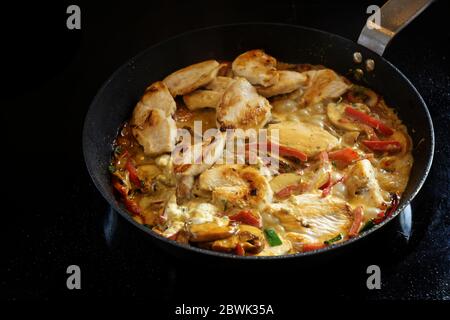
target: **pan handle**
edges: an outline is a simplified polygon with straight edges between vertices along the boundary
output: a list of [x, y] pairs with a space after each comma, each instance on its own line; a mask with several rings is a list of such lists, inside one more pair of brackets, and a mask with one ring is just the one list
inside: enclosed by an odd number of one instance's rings
[[368, 20], [361, 33], [357, 42], [361, 45], [375, 52], [381, 56], [392, 38], [413, 20], [417, 16], [431, 4], [435, 0], [389, 0], [380, 8], [381, 25], [379, 25], [368, 19]]

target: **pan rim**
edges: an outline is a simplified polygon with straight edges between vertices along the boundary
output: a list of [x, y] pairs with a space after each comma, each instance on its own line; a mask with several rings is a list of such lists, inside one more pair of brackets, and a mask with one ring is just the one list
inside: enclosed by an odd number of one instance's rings
[[181, 249], [185, 249], [215, 258], [236, 259], [241, 261], [270, 260], [281, 260], [298, 258], [312, 256], [332, 251], [351, 245], [381, 228], [399, 215], [411, 202], [417, 195], [423, 186], [430, 171], [434, 156], [435, 140], [434, 127], [430, 113], [426, 104], [419, 92], [407, 77], [394, 65], [382, 56], [377, 56], [398, 74], [401, 78], [412, 90], [417, 97], [426, 115], [431, 140], [429, 146], [429, 156], [419, 181], [409, 196], [405, 199], [403, 204], [397, 208], [393, 214], [382, 222], [355, 237], [340, 243], [330, 245], [323, 248], [311, 251], [279, 256], [238, 256], [195, 247], [189, 245], [181, 244], [177, 242], [166, 238], [154, 232], [150, 229], [134, 220], [117, 200], [110, 196], [108, 192], [101, 187], [101, 185], [89, 164], [87, 151], [88, 137], [88, 122], [94, 106], [100, 98], [101, 94], [117, 75], [126, 68], [148, 52], [168, 42], [193, 34], [215, 29], [253, 25], [251, 26], [276, 26], [300, 29], [322, 34], [330, 37], [334, 37], [346, 42], [349, 42], [365, 50], [370, 50], [345, 37], [319, 29], [297, 25], [282, 23], [258, 22], [244, 22], [240, 23], [223, 24], [194, 29], [172, 36], [153, 45], [148, 47], [129, 59], [113, 72], [103, 84], [97, 92], [91, 103], [84, 119], [84, 123], [82, 133], [82, 145], [84, 161], [89, 174], [96, 188], [111, 207], [129, 222], [142, 231], [151, 236], [156, 240], [160, 240], [171, 246], [175, 246]]

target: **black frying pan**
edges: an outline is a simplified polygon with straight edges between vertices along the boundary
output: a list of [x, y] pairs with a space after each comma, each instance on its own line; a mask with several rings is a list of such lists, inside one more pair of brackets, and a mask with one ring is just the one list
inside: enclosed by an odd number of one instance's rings
[[[178, 256], [217, 257], [242, 260], [276, 260], [316, 258], [336, 253], [382, 228], [399, 214], [415, 196], [424, 182], [431, 166], [434, 148], [434, 135], [432, 123], [426, 104], [409, 80], [393, 65], [377, 54], [351, 41], [336, 35], [313, 29], [283, 24], [239, 24], [213, 27], [186, 33], [170, 39], [149, 48], [120, 67], [107, 81], [100, 90], [91, 105], [85, 120], [83, 136], [83, 147], [86, 164], [95, 185], [111, 206], [129, 222], [148, 234], [151, 239], [162, 248]], [[408, 128], [414, 144], [413, 156], [415, 160], [408, 185], [403, 195], [398, 208], [390, 218], [359, 236], [348, 241], [316, 251], [285, 256], [267, 257], [241, 257], [202, 249], [177, 243], [154, 233], [147, 228], [135, 222], [116, 199], [111, 186], [108, 168], [112, 150], [112, 145], [121, 124], [130, 117], [133, 108], [147, 86], [176, 70], [194, 63], [209, 59], [232, 60], [239, 54], [247, 50], [261, 48], [282, 62], [321, 64], [331, 68], [344, 75], [351, 69], [356, 69], [352, 54], [356, 51], [361, 52], [365, 59], [373, 59], [376, 67], [373, 72], [364, 74], [364, 84], [383, 95], [389, 105], [394, 107]]]

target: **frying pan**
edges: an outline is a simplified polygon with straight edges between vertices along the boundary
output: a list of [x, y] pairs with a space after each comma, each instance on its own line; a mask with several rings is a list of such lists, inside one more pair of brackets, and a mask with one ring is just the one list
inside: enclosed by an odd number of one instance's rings
[[[365, 26], [357, 43], [336, 35], [314, 29], [291, 25], [279, 24], [252, 23], [217, 26], [185, 33], [152, 46], [124, 64], [107, 80], [94, 99], [85, 119], [83, 135], [83, 149], [86, 165], [95, 185], [114, 210], [137, 228], [147, 233], [149, 238], [165, 250], [179, 257], [235, 260], [285, 260], [289, 259], [302, 260], [335, 254], [344, 248], [349, 248], [369, 235], [378, 231], [391, 221], [409, 204], [424, 183], [431, 166], [434, 149], [434, 135], [432, 121], [425, 102], [411, 83], [396, 67], [386, 60], [381, 55], [392, 37], [428, 5], [432, 1], [418, 0], [391, 0], [381, 8], [382, 28], [374, 29]], [[112, 150], [112, 145], [121, 124], [129, 118], [136, 103], [148, 85], [183, 67], [208, 59], [233, 60], [239, 53], [256, 48], [261, 48], [283, 62], [321, 64], [331, 68], [342, 74], [347, 75], [349, 70], [364, 69], [364, 63], [368, 58], [373, 60], [375, 68], [372, 72], [365, 71], [361, 80], [363, 84], [382, 94], [389, 105], [394, 107], [408, 128], [414, 144], [413, 154], [414, 161], [409, 182], [396, 211], [382, 223], [351, 240], [316, 251], [283, 256], [267, 257], [241, 257], [207, 250], [181, 244], [163, 237], [134, 221], [114, 196], [108, 168]], [[363, 58], [359, 64], [354, 61], [354, 52], [359, 52]]]

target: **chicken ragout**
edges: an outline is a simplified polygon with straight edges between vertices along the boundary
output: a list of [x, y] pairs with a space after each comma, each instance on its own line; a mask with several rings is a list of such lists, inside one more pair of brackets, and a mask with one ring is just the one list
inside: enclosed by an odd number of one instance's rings
[[[382, 97], [370, 89], [355, 84], [325, 66], [283, 63], [261, 50], [251, 50], [240, 55], [231, 62], [209, 60], [185, 67], [148, 86], [129, 119], [121, 128], [115, 141], [111, 164], [112, 184], [120, 200], [134, 220], [163, 236], [177, 242], [225, 253], [246, 256], [274, 256], [317, 250], [349, 239], [381, 222], [394, 212], [407, 183], [413, 162], [411, 140], [405, 127], [392, 108], [388, 107]], [[263, 142], [268, 157], [256, 157], [256, 161], [250, 162], [247, 147], [239, 163], [227, 163], [222, 160], [233, 129], [265, 129], [270, 134], [276, 131], [278, 140]], [[202, 157], [209, 156], [209, 162], [178, 163], [174, 159], [174, 151], [183, 139], [177, 133], [181, 129], [195, 135], [195, 121], [202, 123], [201, 133], [214, 128], [218, 133], [211, 138], [189, 143], [191, 148], [202, 147]], [[276, 159], [277, 167], [269, 166], [267, 159]]]

